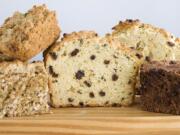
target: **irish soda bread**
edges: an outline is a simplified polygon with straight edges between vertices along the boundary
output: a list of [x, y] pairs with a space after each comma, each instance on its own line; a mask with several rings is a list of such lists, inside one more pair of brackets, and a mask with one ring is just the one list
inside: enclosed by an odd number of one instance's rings
[[12, 62], [4, 62], [0, 63], [0, 117], [7, 116], [11, 117], [16, 116], [23, 116], [36, 114], [47, 113], [49, 112], [49, 108], [48, 103], [49, 99], [48, 90], [48, 79], [46, 71], [42, 62], [30, 63], [32, 64], [23, 63], [19, 61], [16, 61]]
[[140, 53], [138, 54], [140, 59], [148, 61], [151, 60], [174, 60], [175, 58], [174, 52], [175, 42], [175, 38], [169, 33], [162, 29], [154, 27], [154, 26], [147, 24], [142, 23], [138, 20], [127, 20], [123, 22], [120, 21], [119, 24], [114, 27], [113, 28], [112, 36], [115, 38], [116, 38], [122, 43], [133, 49], [137, 50]]
[[[111, 35], [107, 35], [107, 37], [112, 37], [119, 40], [121, 44], [123, 44], [127, 46], [136, 52], [137, 52], [136, 55], [139, 59], [141, 61], [140, 64], [148, 62], [154, 60], [175, 60], [175, 38], [169, 33], [162, 29], [155, 27], [151, 25], [142, 23], [138, 20], [130, 20], [130, 19], [123, 22], [120, 21], [119, 24], [113, 27], [113, 31]], [[136, 93], [139, 94], [139, 74], [136, 79], [137, 79], [136, 84], [136, 89], [137, 89]]]
[[176, 114], [180, 114], [180, 103], [179, 105], [180, 99], [180, 61], [178, 62], [173, 61], [167, 62], [155, 62], [155, 61], [148, 64], [143, 65], [141, 69], [140, 75], [141, 89], [140, 87], [141, 97], [141, 102], [140, 102], [144, 110], [155, 112], [169, 113]]
[[138, 67], [137, 61], [135, 57], [131, 56], [131, 51], [122, 47], [118, 42], [104, 38], [98, 37], [96, 33], [92, 32], [84, 31], [78, 33], [66, 34], [62, 41], [55, 44], [50, 49], [46, 51], [44, 55], [45, 59], [44, 60], [46, 68], [49, 74], [49, 84], [51, 96], [51, 100], [53, 107], [77, 106], [75, 107], [82, 106], [125, 106], [129, 105], [133, 102], [134, 92], [134, 82]]
[[0, 61], [5, 60], [18, 59], [24, 61], [25, 61], [31, 58], [40, 52], [45, 49], [54, 42], [59, 36], [60, 30], [57, 23], [56, 16], [54, 11], [50, 11], [43, 5], [41, 6], [35, 6], [25, 14], [17, 12], [11, 17], [5, 20], [4, 24], [0, 27]]

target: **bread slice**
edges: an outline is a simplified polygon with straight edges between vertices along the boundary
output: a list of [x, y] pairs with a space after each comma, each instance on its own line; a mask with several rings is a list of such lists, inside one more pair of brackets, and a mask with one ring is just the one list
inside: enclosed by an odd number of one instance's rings
[[136, 50], [141, 54], [139, 58], [146, 61], [153, 60], [175, 60], [175, 56], [174, 52], [175, 48], [175, 38], [169, 33], [162, 29], [155, 27], [151, 25], [142, 23], [138, 20], [127, 20], [123, 22], [120, 21], [119, 24], [113, 27], [113, 31], [111, 35], [112, 36], [115, 38], [116, 38], [122, 43], [131, 48]]
[[53, 43], [54, 43], [59, 36], [60, 30], [57, 23], [56, 16], [54, 11], [49, 11], [44, 4], [41, 6], [35, 6], [30, 10], [26, 13], [15, 12], [13, 16], [6, 19], [4, 23], [0, 28], [0, 59], [1, 61], [6, 60], [18, 59], [22, 61], [24, 61], [28, 60], [39, 53], [40, 52], [45, 49]]
[[1, 62], [0, 65], [0, 117], [7, 116], [11, 117], [16, 116], [24, 116], [37, 114], [48, 113], [49, 111], [49, 107], [48, 103], [49, 99], [48, 86], [48, 78], [46, 70], [45, 70], [43, 62], [37, 62], [29, 64], [18, 61], [13, 61], [15, 62]]
[[168, 113], [180, 115], [180, 103], [179, 105], [180, 99], [180, 61], [162, 61], [160, 62], [154, 61], [147, 64], [143, 64], [142, 69], [141, 67], [140, 78], [141, 86], [140, 90], [141, 94], [141, 105], [144, 110], [155, 112]]
[[73, 106], [77, 107], [90, 106], [126, 106], [130, 105], [133, 101], [134, 93], [135, 77], [137, 73], [138, 65], [137, 61], [135, 57], [131, 55], [131, 51], [127, 49], [120, 45], [118, 41], [98, 37], [96, 33], [91, 32], [87, 31], [82, 31], [80, 32], [75, 32], [71, 34], [66, 34], [62, 41], [55, 44], [50, 49], [45, 52], [44, 56], [44, 60], [46, 68], [49, 74], [49, 84], [51, 96], [51, 100], [52, 106], [57, 107], [64, 107]]

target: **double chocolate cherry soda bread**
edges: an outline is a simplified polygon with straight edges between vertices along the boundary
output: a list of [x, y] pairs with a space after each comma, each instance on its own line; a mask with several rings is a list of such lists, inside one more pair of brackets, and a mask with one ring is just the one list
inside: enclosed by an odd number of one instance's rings
[[52, 105], [55, 107], [76, 106], [76, 107], [81, 106], [125, 106], [130, 105], [133, 101], [134, 93], [135, 77], [137, 73], [137, 61], [135, 57], [131, 56], [131, 51], [127, 49], [122, 46], [117, 42], [109, 39], [103, 38], [98, 37], [96, 33], [93, 32], [83, 31], [80, 32], [67, 35], [65, 35], [61, 42], [59, 42], [54, 45], [48, 50], [44, 54], [45, 59], [44, 60], [46, 68], [49, 74], [49, 83], [51, 98]]
[[140, 80], [141, 86], [140, 90], [141, 96], [141, 102], [140, 102], [144, 110], [155, 112], [169, 113], [176, 114], [180, 114], [180, 61], [178, 62], [173, 61], [167, 62], [154, 62], [156, 61], [149, 63], [142, 66], [140, 74]]
[[35, 6], [30, 10], [26, 13], [24, 13], [16, 12], [13, 16], [6, 19], [4, 23], [0, 28], [0, 61], [5, 60], [20, 59], [18, 60], [25, 61], [31, 58], [36, 55], [56, 41], [59, 36], [60, 30], [57, 23], [56, 16], [54, 11], [50, 11], [43, 5], [41, 6]]
[[7, 116], [11, 117], [16, 116], [23, 116], [37, 114], [47, 113], [49, 112], [49, 108], [48, 101], [49, 103], [48, 82], [48, 78], [46, 70], [45, 70], [43, 62], [37, 62], [29, 64], [27, 63], [23, 63], [19, 61], [15, 61], [11, 62], [1, 62], [0, 65], [0, 117]]

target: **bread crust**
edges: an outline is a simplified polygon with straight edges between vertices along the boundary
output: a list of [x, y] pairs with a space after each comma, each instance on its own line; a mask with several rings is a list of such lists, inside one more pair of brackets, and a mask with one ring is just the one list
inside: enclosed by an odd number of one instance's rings
[[51, 54], [50, 56], [49, 52], [52, 52], [60, 50], [63, 47], [66, 42], [78, 40], [85, 39], [92, 41], [90, 40], [100, 40], [100, 42], [108, 42], [109, 44], [110, 45], [116, 48], [116, 49], [124, 51], [124, 52], [129, 54], [131, 55], [133, 59], [136, 59], [134, 60], [138, 63], [142, 62], [136, 57], [135, 58], [137, 51], [132, 49], [131, 49], [127, 47], [126, 46], [126, 45], [120, 42], [115, 38], [112, 36], [105, 37], [103, 38], [99, 37], [97, 33], [93, 31], [81, 31], [77, 32], [73, 32], [69, 34], [65, 34], [64, 37], [62, 37], [61, 41], [59, 41], [50, 46], [50, 47], [43, 52], [43, 56], [44, 60], [43, 60], [46, 66], [46, 62], [49, 57], [51, 60]]
[[61, 41], [58, 41], [53, 44], [43, 52], [43, 54], [45, 65], [48, 58], [50, 55], [47, 54], [50, 52], [59, 50], [65, 45], [63, 44], [69, 41], [78, 40], [85, 39], [89, 39], [93, 38], [98, 37], [98, 34], [94, 31], [81, 31], [77, 32], [73, 32], [69, 34], [65, 33], [64, 32], [62, 39], [61, 37]]
[[134, 20], [128, 19], [123, 22], [123, 21], [118, 22], [120, 23], [118, 24], [112, 28], [113, 30], [112, 36], [113, 35], [120, 31], [123, 32], [123, 31], [127, 31], [136, 27], [140, 27], [138, 28], [143, 27], [145, 29], [151, 29], [162, 34], [167, 38], [172, 38], [172, 37], [174, 38], [172, 34], [171, 34], [165, 30], [161, 28], [156, 27], [152, 25], [143, 23], [139, 20], [138, 19]]
[[30, 10], [26, 13], [24, 14], [17, 12], [11, 17], [8, 18], [0, 28], [0, 52], [5, 56], [12, 60], [13, 59], [17, 59], [23, 61], [29, 60], [31, 58], [36, 55], [40, 52], [48, 47], [54, 42], [58, 39], [61, 30], [58, 26], [58, 21], [57, 23], [56, 15], [54, 11], [49, 11], [44, 4], [41, 6], [35, 6]]
[[176, 48], [175, 46], [176, 50], [175, 48], [175, 54], [176, 60], [180, 60], [180, 38], [176, 38]]

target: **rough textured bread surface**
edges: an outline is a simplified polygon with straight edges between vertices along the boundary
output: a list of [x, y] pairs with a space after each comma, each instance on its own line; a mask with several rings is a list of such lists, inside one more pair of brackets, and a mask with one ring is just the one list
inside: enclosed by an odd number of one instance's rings
[[177, 38], [176, 41], [176, 45], [175, 54], [176, 60], [178, 60], [179, 62], [180, 58], [180, 38]]
[[50, 48], [44, 55], [44, 60], [47, 70], [49, 74], [49, 84], [51, 96], [51, 102], [54, 107], [62, 107], [73, 106], [77, 107], [90, 106], [125, 106], [130, 105], [133, 101], [134, 93], [135, 77], [137, 73], [137, 61], [135, 56], [131, 56], [131, 51], [118, 44], [120, 42], [112, 40], [98, 37], [96, 33], [87, 31], [82, 31], [76, 33], [66, 34], [62, 41], [57, 43]]
[[24, 116], [37, 114], [48, 113], [49, 111], [48, 100], [49, 102], [48, 83], [48, 78], [47, 73], [42, 62], [37, 62], [29, 64], [20, 62], [21, 61], [16, 61], [12, 62], [4, 62], [0, 63], [0, 117], [7, 116], [11, 117], [16, 116]]
[[141, 102], [140, 102], [144, 110], [155, 112], [169, 113], [176, 114], [180, 114], [180, 103], [179, 105], [180, 99], [180, 62], [171, 61], [169, 62], [152, 62], [148, 64], [143, 65], [141, 69], [140, 76], [140, 80], [141, 86], [140, 90], [141, 94]]
[[53, 43], [54, 43], [59, 36], [60, 30], [57, 23], [56, 16], [54, 11], [49, 11], [44, 4], [41, 6], [35, 6], [30, 10], [26, 13], [15, 12], [13, 16], [6, 19], [4, 23], [0, 28], [0, 60], [7, 60], [18, 59], [24, 61], [25, 61], [31, 58], [36, 55], [40, 52], [45, 49]]
[[111, 36], [118, 39], [119, 41], [129, 47], [138, 51], [140, 53], [136, 55], [138, 55], [140, 59], [148, 61], [151, 60], [175, 60], [175, 56], [174, 52], [175, 46], [175, 38], [169, 33], [162, 29], [154, 27], [154, 26], [147, 24], [142, 23], [138, 20], [127, 20], [123, 22], [120, 21], [119, 24], [114, 27], [113, 26], [113, 31]]

